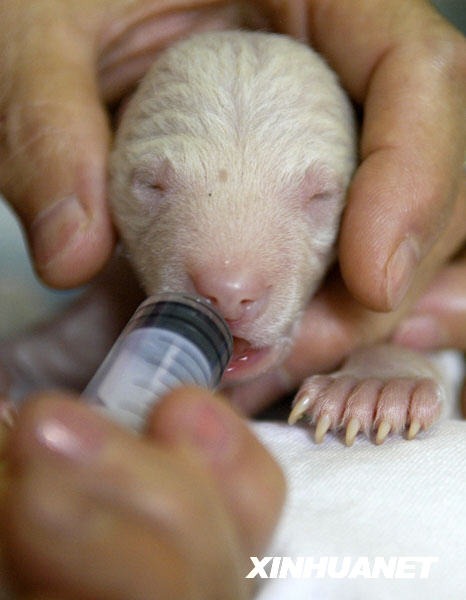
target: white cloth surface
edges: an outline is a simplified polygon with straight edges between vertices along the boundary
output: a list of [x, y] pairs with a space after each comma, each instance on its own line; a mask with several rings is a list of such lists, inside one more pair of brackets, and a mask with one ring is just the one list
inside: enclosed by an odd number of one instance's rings
[[[380, 447], [359, 435], [351, 449], [337, 436], [328, 433], [322, 445], [315, 445], [308, 427], [266, 422], [253, 424], [253, 429], [281, 464], [288, 482], [288, 497], [282, 518], [273, 540], [264, 556], [313, 557], [315, 561], [327, 556], [352, 557], [354, 563], [358, 557], [438, 556], [438, 562], [432, 564], [428, 578], [401, 579], [317, 578], [255, 579], [261, 583], [256, 600], [412, 600], [464, 600], [466, 596], [466, 422], [461, 419], [459, 407], [456, 403], [445, 408], [442, 420], [429, 431], [420, 433], [414, 441], [408, 441], [396, 436], [390, 437]], [[442, 353], [438, 363], [458, 390], [462, 367], [461, 355], [454, 353]], [[264, 569], [269, 574], [270, 562]]]

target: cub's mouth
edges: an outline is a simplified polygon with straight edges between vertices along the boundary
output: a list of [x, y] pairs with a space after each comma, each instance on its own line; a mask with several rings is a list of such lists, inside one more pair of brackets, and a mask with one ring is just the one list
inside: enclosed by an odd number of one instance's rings
[[242, 382], [259, 376], [265, 373], [275, 365], [283, 355], [284, 351], [283, 344], [276, 344], [259, 348], [255, 347], [246, 339], [233, 336], [234, 345], [232, 358], [222, 379], [222, 383], [228, 385]]

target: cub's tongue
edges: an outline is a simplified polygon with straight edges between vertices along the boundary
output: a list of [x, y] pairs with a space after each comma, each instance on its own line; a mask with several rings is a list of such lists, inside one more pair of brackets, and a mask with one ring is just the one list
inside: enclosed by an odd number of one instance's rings
[[270, 347], [260, 348], [253, 348], [247, 340], [237, 337], [233, 337], [233, 341], [234, 345], [232, 358], [227, 368], [223, 379], [224, 383], [231, 383], [254, 377], [262, 373], [264, 369], [264, 362], [270, 354]]
[[246, 340], [242, 338], [237, 337], [233, 337], [233, 355], [230, 364], [239, 360], [246, 355], [251, 348], [251, 344]]

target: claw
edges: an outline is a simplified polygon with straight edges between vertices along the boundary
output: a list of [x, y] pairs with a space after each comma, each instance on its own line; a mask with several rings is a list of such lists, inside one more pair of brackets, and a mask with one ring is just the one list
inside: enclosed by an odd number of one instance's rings
[[410, 425], [407, 436], [407, 439], [410, 440], [414, 439], [414, 438], [420, 430], [421, 426], [419, 422], [415, 420], [413, 420]]
[[360, 429], [361, 425], [360, 420], [355, 417], [351, 417], [350, 421], [349, 421], [346, 429], [345, 442], [347, 446], [352, 446], [357, 435]]
[[322, 442], [331, 424], [331, 417], [327, 414], [323, 414], [319, 419], [316, 427], [315, 436], [315, 441], [318, 445]]
[[288, 420], [288, 425], [294, 425], [304, 414], [311, 404], [311, 397], [309, 394], [305, 394], [299, 398], [289, 415]]
[[379, 426], [377, 433], [375, 442], [376, 444], [380, 444], [384, 442], [387, 436], [390, 431], [391, 427], [389, 423], [385, 421], [382, 421]]

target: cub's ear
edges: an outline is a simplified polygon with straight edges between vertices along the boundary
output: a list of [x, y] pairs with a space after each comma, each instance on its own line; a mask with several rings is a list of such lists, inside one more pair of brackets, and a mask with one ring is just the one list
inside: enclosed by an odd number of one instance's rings
[[172, 165], [168, 158], [156, 159], [152, 160], [148, 160], [136, 166], [132, 172], [131, 181], [131, 187], [135, 198], [140, 201], [143, 206], [150, 210], [158, 208], [164, 201], [166, 197], [166, 193], [170, 186], [174, 174]]

